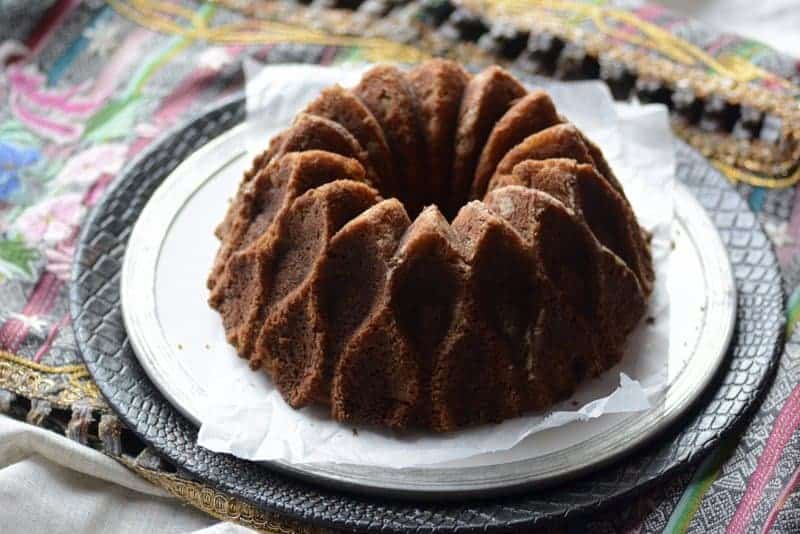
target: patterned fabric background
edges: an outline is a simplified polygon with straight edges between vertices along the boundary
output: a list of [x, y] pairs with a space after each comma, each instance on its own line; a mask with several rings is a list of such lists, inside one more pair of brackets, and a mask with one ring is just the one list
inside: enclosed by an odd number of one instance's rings
[[[66, 300], [71, 261], [82, 219], [129, 160], [170, 127], [213, 102], [243, 88], [242, 58], [246, 55], [270, 62], [297, 61], [325, 64], [354, 58], [375, 57], [346, 44], [279, 43], [275, 44], [208, 42], [189, 32], [154, 31], [131, 17], [125, 3], [58, 1], [16, 2], [0, 1], [0, 223], [0, 362], [20, 362], [32, 370], [61, 370], [72, 384], [84, 379], [71, 330]], [[800, 334], [791, 333], [800, 312], [800, 202], [793, 189], [770, 189], [740, 185], [740, 190], [759, 217], [778, 250], [788, 299], [789, 338], [778, 374], [763, 405], [743, 433], [722, 446], [702, 464], [604, 516], [576, 520], [565, 529], [576, 532], [657, 531], [682, 532], [800, 532]], [[240, 21], [243, 15], [211, 3], [164, 3], [166, 7], [204, 29], [213, 22]], [[10, 375], [0, 369], [0, 412], [15, 394]], [[84, 384], [87, 397], [98, 398], [91, 384]], [[61, 383], [40, 386], [50, 395]], [[798, 68], [783, 61], [780, 69]]]

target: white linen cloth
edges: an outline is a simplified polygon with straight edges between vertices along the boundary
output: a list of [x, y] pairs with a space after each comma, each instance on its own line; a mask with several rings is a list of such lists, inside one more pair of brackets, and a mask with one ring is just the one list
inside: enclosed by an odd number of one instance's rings
[[[168, 496], [131, 473], [119, 464], [100, 453], [45, 430], [0, 415], [0, 528], [1, 532], [33, 534], [40, 532], [73, 534], [77, 532], [93, 533], [192, 532], [203, 534], [245, 533], [250, 530], [238, 526], [219, 522]], [[753, 2], [749, 0], [664, 0], [661, 4], [724, 30], [752, 37], [791, 54], [800, 55], [800, 11], [797, 0], [770, 0], [766, 2]]]
[[111, 458], [95, 450], [72, 441], [53, 432], [0, 415], [0, 532], [33, 534], [44, 532], [51, 534], [102, 533], [128, 534], [201, 532], [205, 534], [233, 534], [251, 532], [246, 528], [228, 523], [221, 523], [190, 506], [181, 503], [160, 489], [145, 481]]

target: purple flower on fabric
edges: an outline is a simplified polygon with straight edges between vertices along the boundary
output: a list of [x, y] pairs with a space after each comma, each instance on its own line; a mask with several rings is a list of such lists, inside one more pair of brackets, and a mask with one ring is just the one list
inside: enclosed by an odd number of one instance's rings
[[37, 150], [21, 148], [4, 142], [0, 142], [0, 200], [7, 200], [20, 186], [20, 173], [23, 168], [31, 165], [40, 159], [40, 155]]

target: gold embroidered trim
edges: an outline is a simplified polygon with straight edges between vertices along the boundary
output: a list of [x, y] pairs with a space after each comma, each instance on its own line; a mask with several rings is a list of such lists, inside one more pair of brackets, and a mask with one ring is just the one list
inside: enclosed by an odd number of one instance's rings
[[[502, 20], [517, 27], [524, 26], [551, 33], [566, 41], [579, 43], [594, 57], [604, 56], [626, 65], [640, 76], [661, 80], [674, 88], [689, 87], [700, 99], [716, 93], [734, 104], [747, 105], [780, 118], [782, 122], [782, 137], [792, 145], [783, 149], [766, 145], [758, 140], [742, 142], [729, 135], [711, 134], [687, 127], [676, 130], [684, 139], [723, 167], [737, 170], [731, 179], [765, 187], [785, 187], [800, 182], [800, 174], [792, 171], [800, 161], [800, 104], [786, 91], [778, 92], [755, 86], [749, 82], [760, 77], [766, 77], [800, 94], [800, 88], [740, 58], [714, 59], [694, 45], [624, 10], [605, 6], [554, 0], [461, 0], [460, 3], [495, 20]], [[613, 18], [639, 30], [640, 35], [622, 35], [603, 21]], [[583, 19], [591, 19], [601, 31], [588, 33], [577, 25]], [[737, 164], [730, 164], [730, 148], [736, 144]], [[615, 42], [621, 40], [647, 49], [638, 49]], [[739, 166], [738, 161], [747, 162], [748, 166]], [[673, 59], [655, 56], [654, 52]], [[706, 69], [712, 69], [720, 74], [710, 73]]]
[[[733, 102], [754, 104], [763, 111], [775, 111], [777, 93], [745, 83], [759, 77], [770, 77], [785, 87], [794, 87], [789, 82], [739, 58], [715, 59], [699, 48], [624, 10], [572, 2], [550, 2], [546, 0], [524, 0], [524, 5], [530, 18], [530, 25], [552, 33], [566, 40], [582, 42], [592, 54], [602, 53], [648, 76], [664, 80], [674, 86], [686, 86], [690, 78], [696, 82], [692, 87], [699, 96], [728, 93], [727, 97]], [[784, 187], [800, 181], [800, 173], [791, 171], [800, 159], [800, 145], [796, 145], [793, 153], [788, 146], [774, 147], [759, 140], [741, 141], [728, 134], [708, 133], [693, 127], [683, 126], [675, 132], [715, 162], [734, 180], [767, 187]], [[573, 27], [575, 21], [566, 21], [552, 12], [557, 7], [589, 15], [602, 31], [620, 41], [619, 31], [604, 21], [609, 20], [622, 21], [639, 29], [649, 40], [626, 34], [625, 41], [659, 53], [672, 60], [656, 57], [646, 51], [633, 49], [615, 44], [601, 35], [588, 33]], [[250, 2], [243, 6], [233, 0], [220, 0], [226, 7], [246, 13], [250, 17], [272, 17], [298, 24], [308, 23], [308, 8], [289, 8], [275, 2]], [[313, 13], [321, 26], [335, 32], [353, 31], [354, 21], [359, 15], [341, 9]], [[460, 43], [457, 49], [470, 48], [466, 58], [474, 62], [473, 54], [484, 60], [483, 53], [470, 43]], [[462, 4], [477, 11], [486, 10], [487, 1], [465, 0]], [[784, 95], [783, 109], [795, 107], [792, 100]], [[707, 74], [699, 68], [714, 68], [723, 75]], [[442, 43], [435, 43], [427, 48], [433, 51], [440, 50]], [[732, 79], [741, 82], [741, 87], [734, 87]], [[784, 130], [788, 127], [790, 121], [784, 121]], [[530, 14], [531, 9], [537, 10], [535, 16]], [[510, 5], [503, 1], [502, 8]]]
[[792, 174], [784, 178], [768, 178], [744, 171], [738, 168], [712, 158], [711, 162], [717, 169], [734, 182], [740, 182], [757, 187], [774, 188], [783, 188], [792, 186], [800, 182], [800, 167]]
[[777, 149], [759, 141], [749, 142], [737, 139], [730, 135], [700, 131], [699, 129], [687, 126], [680, 120], [672, 120], [673, 131], [709, 159], [712, 164], [716, 167], [732, 181], [745, 183], [753, 186], [771, 188], [781, 188], [788, 187], [800, 182], [800, 165], [796, 167], [787, 173], [781, 172], [776, 178], [774, 173], [767, 176], [760, 172], [763, 161], [760, 156], [765, 152], [769, 152]]
[[[641, 76], [660, 80], [672, 86], [690, 88], [700, 99], [716, 93], [732, 103], [747, 105], [781, 118], [784, 144], [776, 147], [757, 140], [742, 142], [729, 135], [710, 134], [691, 127], [676, 128], [676, 133], [711, 159], [733, 180], [765, 187], [785, 187], [800, 182], [800, 172], [796, 169], [800, 158], [800, 105], [789, 91], [776, 92], [751, 84], [752, 79], [766, 78], [787, 90], [798, 89], [791, 83], [739, 57], [729, 56], [715, 58], [691, 43], [622, 9], [589, 3], [561, 0], [458, 0], [459, 4], [496, 20], [549, 32], [567, 41], [579, 43], [593, 56], [602, 55], [626, 65]], [[392, 41], [400, 21], [374, 18], [345, 10], [313, 8], [282, 2], [242, 2], [235, 0], [218, 0], [218, 4], [246, 14], [245, 20], [211, 27], [192, 10], [176, 4], [151, 0], [112, 0], [111, 5], [123, 16], [154, 31], [220, 43], [242, 43], [265, 44], [287, 42], [356, 48], [364, 59], [415, 62], [431, 55], [443, 55], [478, 64], [493, 60], [473, 43], [454, 43], [442, 38], [425, 26], [418, 24], [423, 36], [414, 46]], [[583, 21], [592, 21], [598, 30], [588, 33], [578, 26]], [[634, 29], [637, 33], [619, 31], [618, 23]]]
[[[599, 32], [606, 36], [606, 43], [612, 39], [656, 51], [674, 62], [691, 66], [711, 69], [719, 76], [742, 82], [747, 82], [757, 79], [769, 79], [789, 90], [796, 89], [791, 82], [759, 67], [743, 58], [730, 56], [714, 57], [701, 48], [657, 25], [642, 19], [630, 11], [606, 5], [566, 0], [463, 0], [463, 3], [471, 5], [494, 16], [514, 17], [519, 21], [521, 16], [527, 20], [537, 20], [542, 13], [573, 17], [591, 21]], [[636, 29], [639, 33], [632, 33], [629, 29]], [[573, 24], [579, 20], [573, 20]]]
[[[356, 49], [352, 53], [358, 59], [403, 63], [409, 63], [435, 56], [443, 56], [479, 67], [503, 62], [483, 50], [474, 43], [453, 41], [442, 36], [416, 18], [418, 6], [411, 4], [396, 8], [388, 16], [380, 17], [357, 11], [306, 6], [296, 2], [277, 2], [270, 0], [217, 0], [216, 3], [245, 16], [248, 21], [257, 20], [279, 21], [297, 28], [312, 28], [325, 34], [329, 39], [324, 45], [358, 47], [353, 38], [364, 38], [377, 39], [383, 42], [399, 43], [417, 53], [416, 59], [399, 56], [389, 49], [373, 50], [359, 57], [362, 52]], [[345, 45], [330, 41], [331, 37], [345, 40]]]
[[[335, 35], [309, 27], [293, 25], [274, 20], [252, 19], [210, 27], [196, 19], [192, 11], [170, 3], [151, 0], [131, 0], [127, 3], [120, 0], [109, 0], [110, 5], [122, 16], [156, 32], [173, 35], [179, 35], [192, 39], [201, 39], [211, 42], [227, 44], [270, 44], [284, 42], [292, 42], [330, 46], [356, 47], [362, 50], [365, 58], [371, 60], [380, 60], [390, 57], [399, 62], [412, 62], [419, 61], [430, 56], [421, 49], [378, 37], [357, 37], [346, 35]], [[174, 20], [175, 15], [189, 24], [184, 25]]]
[[[578, 2], [549, 0], [460, 0], [461, 3], [489, 16], [518, 26], [523, 24], [553, 32], [566, 40], [583, 44], [592, 55], [606, 54], [613, 58], [636, 65], [640, 74], [676, 83], [684, 81], [700, 98], [712, 94], [721, 94], [734, 103], [746, 104], [775, 114], [787, 120], [795, 131], [800, 132], [800, 108], [793, 95], [784, 91], [778, 92], [755, 86], [747, 82], [760, 78], [773, 80], [785, 88], [800, 92], [791, 82], [766, 71], [744, 59], [727, 57], [721, 61], [712, 57], [694, 45], [653, 24], [638, 18], [633, 14], [621, 9]], [[624, 34], [602, 22], [609, 19], [617, 20], [639, 30], [640, 35]], [[574, 16], [590, 19], [598, 26], [598, 32], [588, 32], [578, 27]], [[633, 48], [620, 46], [615, 41], [622, 40], [672, 58], [668, 60]], [[680, 59], [675, 56], [676, 49], [686, 53], [687, 57]], [[571, 24], [566, 21], [569, 16], [573, 17]], [[708, 74], [705, 69], [716, 71]]]
[[33, 362], [4, 351], [0, 351], [0, 387], [27, 398], [44, 399], [61, 408], [69, 408], [75, 402], [82, 399], [88, 399], [97, 409], [105, 409], [105, 404], [96, 385], [92, 381], [86, 368], [83, 364], [56, 366], [51, 366]]
[[218, 491], [204, 484], [183, 479], [173, 474], [156, 471], [141, 467], [129, 458], [123, 457], [118, 459], [138, 475], [183, 501], [220, 520], [235, 522], [247, 527], [272, 534], [322, 534], [327, 531], [313, 526], [306, 526], [292, 520], [273, 514], [264, 513], [253, 506]]

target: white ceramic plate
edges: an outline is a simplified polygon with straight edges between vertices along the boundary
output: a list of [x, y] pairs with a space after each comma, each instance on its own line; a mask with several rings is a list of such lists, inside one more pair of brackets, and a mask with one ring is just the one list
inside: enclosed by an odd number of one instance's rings
[[[574, 424], [537, 433], [536, 455], [520, 447], [443, 467], [390, 469], [342, 464], [294, 465], [283, 462], [270, 462], [274, 467], [325, 483], [406, 495], [482, 495], [519, 486], [540, 486], [580, 475], [627, 453], [673, 423], [703, 391], [722, 362], [733, 330], [736, 300], [732, 274], [724, 246], [707, 214], [684, 187], [677, 185], [675, 201], [676, 220], [670, 277], [679, 281], [681, 291], [671, 292], [671, 313], [686, 319], [677, 339], [681, 350], [670, 350], [670, 381], [667, 389], [653, 408], [643, 413], [608, 415], [581, 424], [577, 432]], [[235, 361], [233, 349], [226, 343], [219, 316], [206, 305], [205, 280], [219, 244], [212, 231], [225, 212], [249, 160], [244, 148], [248, 125], [244, 124], [217, 138], [183, 162], [152, 196], [137, 222], [127, 247], [121, 280], [123, 314], [132, 347], [155, 386], [190, 420], [201, 425], [209, 388]]]

